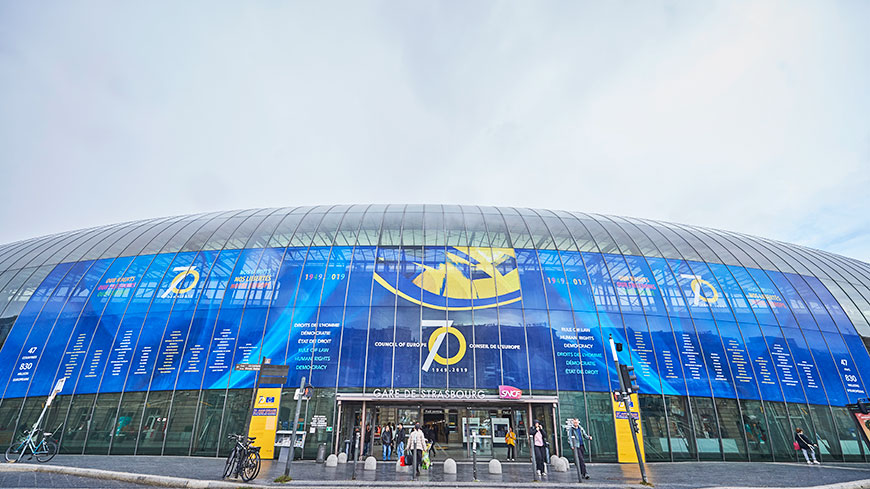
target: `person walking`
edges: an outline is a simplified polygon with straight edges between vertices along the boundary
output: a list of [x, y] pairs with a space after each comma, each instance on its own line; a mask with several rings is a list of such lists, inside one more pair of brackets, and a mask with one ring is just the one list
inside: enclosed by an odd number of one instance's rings
[[538, 475], [547, 475], [546, 465], [548, 440], [547, 434], [541, 425], [539, 420], [536, 419], [529, 433], [531, 437], [535, 456], [536, 468]]
[[[423, 453], [426, 447], [426, 440], [419, 423], [416, 423], [408, 438], [407, 451], [409, 452], [414, 451], [409, 455], [413, 457], [416, 452], [416, 464], [415, 471], [418, 476], [420, 473], [420, 466], [422, 465]], [[406, 461], [409, 454], [406, 451]]]
[[365, 457], [370, 454], [371, 442], [373, 434], [371, 425], [367, 425], [363, 433], [363, 451], [362, 456]]
[[385, 462], [391, 460], [392, 451], [393, 435], [391, 428], [389, 424], [385, 424], [381, 432], [380, 439], [383, 446], [382, 454], [382, 458]]
[[508, 427], [508, 431], [505, 435], [505, 441], [507, 445], [507, 460], [511, 461], [515, 460], [516, 452], [516, 433], [511, 429], [513, 428]]
[[403, 425], [399, 423], [396, 430], [395, 434], [394, 434], [396, 450], [397, 459], [399, 459], [406, 453], [404, 453], [406, 434]]
[[[795, 439], [795, 448], [800, 449], [804, 456], [808, 465], [817, 464], [821, 464], [816, 458], [814, 447], [818, 446], [812, 443], [810, 439], [806, 437], [806, 436], [801, 428], [797, 428], [794, 439]], [[810, 461], [810, 456], [812, 457], [812, 461]]]
[[425, 428], [424, 435], [429, 445], [429, 454], [430, 460], [433, 460], [435, 455], [435, 443], [436, 433], [434, 429], [431, 424]]
[[568, 435], [572, 450], [576, 448], [577, 458], [582, 477], [586, 479], [590, 478], [587, 472], [585, 460], [585, 449], [584, 438], [592, 441], [592, 436], [588, 435], [580, 423], [576, 418], [572, 420]]

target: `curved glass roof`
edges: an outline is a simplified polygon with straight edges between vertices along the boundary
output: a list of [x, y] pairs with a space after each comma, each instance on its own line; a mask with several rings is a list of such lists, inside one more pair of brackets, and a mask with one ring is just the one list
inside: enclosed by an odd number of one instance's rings
[[509, 247], [589, 251], [703, 261], [816, 276], [832, 289], [856, 325], [865, 325], [870, 333], [870, 264], [828, 252], [728, 231], [635, 218], [541, 209], [481, 206], [401, 204], [369, 204], [253, 209], [160, 218], [102, 226], [29, 239], [0, 246], [0, 291], [7, 295], [19, 271], [74, 261], [167, 252], [289, 246], [429, 246], [433, 245]]

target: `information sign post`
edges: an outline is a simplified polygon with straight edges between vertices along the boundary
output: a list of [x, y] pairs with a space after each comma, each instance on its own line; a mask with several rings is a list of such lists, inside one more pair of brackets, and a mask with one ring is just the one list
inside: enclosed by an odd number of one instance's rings
[[306, 378], [302, 376], [299, 389], [296, 393], [297, 404], [296, 406], [295, 415], [292, 421], [292, 427], [291, 444], [288, 459], [287, 457], [284, 473], [284, 478], [289, 477], [291, 464], [294, 457], [294, 453], [296, 445], [297, 436], [300, 412], [303, 399], [310, 399], [312, 392], [311, 386], [306, 386]]
[[46, 413], [57, 394], [60, 393], [68, 377], [64, 377], [59, 379], [56, 384], [46, 401], [42, 411], [36, 422], [34, 424], [31, 429], [31, 433], [35, 432], [42, 422]]

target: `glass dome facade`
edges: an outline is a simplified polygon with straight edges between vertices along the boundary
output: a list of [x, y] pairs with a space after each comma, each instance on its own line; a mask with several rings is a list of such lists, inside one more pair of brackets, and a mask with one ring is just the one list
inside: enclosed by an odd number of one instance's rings
[[[296, 386], [305, 375], [317, 394], [306, 406], [307, 454], [322, 441], [338, 452], [343, 438], [341, 400], [406, 390], [456, 395], [496, 396], [501, 386], [513, 386], [531, 399], [552, 399], [554, 427], [571, 417], [580, 418], [595, 437], [589, 450], [594, 461], [617, 461], [617, 443], [610, 393], [618, 383], [607, 345], [609, 336], [625, 345], [619, 359], [636, 367], [646, 460], [795, 460], [791, 434], [799, 426], [812, 435], [827, 460], [868, 461], [867, 448], [844, 405], [865, 397], [870, 377], [870, 264], [823, 251], [732, 232], [631, 218], [523, 208], [444, 205], [340, 205], [235, 211], [137, 221], [41, 237], [0, 246], [0, 444], [35, 422], [53, 385], [62, 377], [68, 381], [48, 412], [47, 428], [60, 427], [62, 453], [221, 455], [229, 448], [225, 434], [242, 430], [250, 411], [256, 372], [233, 368], [268, 360], [291, 367], [287, 386]], [[280, 420], [288, 419], [294, 405], [291, 389], [281, 397]]]

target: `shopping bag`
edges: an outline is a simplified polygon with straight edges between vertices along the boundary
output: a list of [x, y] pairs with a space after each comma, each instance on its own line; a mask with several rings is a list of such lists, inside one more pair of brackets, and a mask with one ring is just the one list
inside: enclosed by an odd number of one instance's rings
[[404, 455], [400, 457], [399, 461], [401, 466], [405, 466], [407, 465], [405, 460], [405, 456]]
[[793, 444], [794, 450], [799, 451], [801, 449], [799, 444], [796, 440]]

